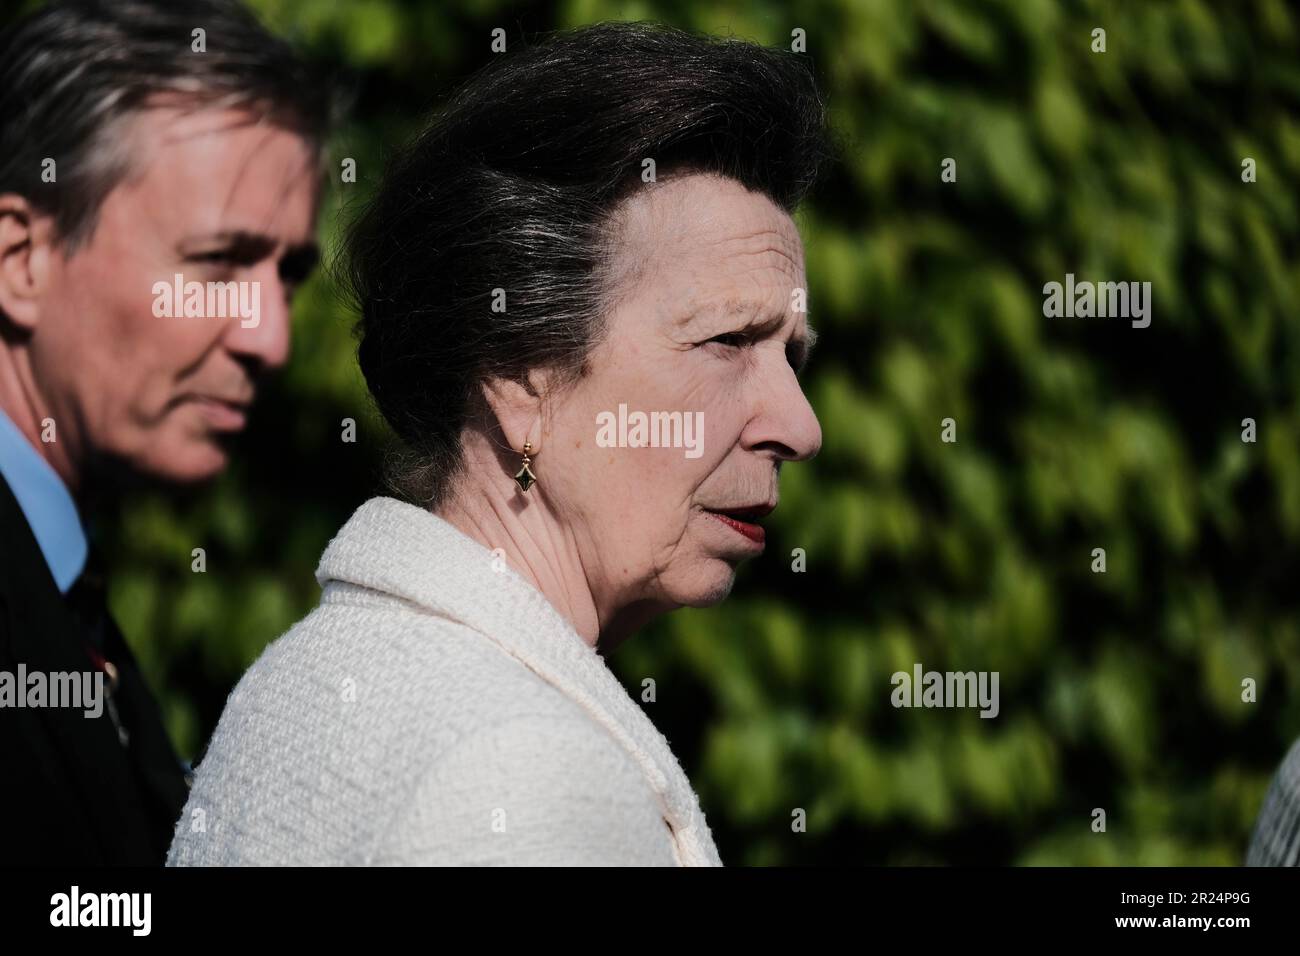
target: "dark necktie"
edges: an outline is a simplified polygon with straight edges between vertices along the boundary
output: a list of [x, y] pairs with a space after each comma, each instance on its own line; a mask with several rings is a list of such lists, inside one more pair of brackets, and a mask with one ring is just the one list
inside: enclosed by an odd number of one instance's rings
[[105, 674], [105, 707], [113, 723], [123, 748], [130, 745], [130, 733], [121, 720], [114, 697], [119, 684], [119, 675], [116, 664], [110, 659], [114, 655], [109, 639], [114, 627], [108, 611], [106, 584], [102, 561], [97, 550], [91, 547], [82, 573], [66, 594], [66, 600], [81, 624], [88, 657], [96, 668]]
[[155, 703], [140, 674], [130, 650], [109, 611], [104, 570], [99, 553], [91, 547], [84, 571], [64, 597], [82, 629], [84, 649], [91, 664], [105, 674], [105, 711], [112, 721], [127, 765], [138, 786], [138, 799], [151, 826], [152, 852], [160, 862], [165, 857], [174, 826], [187, 798], [188, 775], [174, 752]]

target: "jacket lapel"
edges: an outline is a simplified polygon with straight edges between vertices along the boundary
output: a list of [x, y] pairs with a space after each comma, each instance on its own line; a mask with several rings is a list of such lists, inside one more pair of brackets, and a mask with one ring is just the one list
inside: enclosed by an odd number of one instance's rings
[[585, 642], [539, 591], [498, 560], [491, 551], [431, 512], [391, 498], [374, 498], [361, 506], [326, 549], [317, 572], [317, 581], [342, 580], [398, 596], [473, 627], [580, 705], [630, 753], [661, 802], [663, 814], [673, 833], [679, 860], [684, 865], [722, 865], [692, 787], [665, 739], [590, 645]]
[[[77, 860], [133, 864], [161, 864], [165, 855], [153, 853], [149, 822], [138, 803], [138, 791], [115, 728], [106, 710], [97, 718], [87, 718], [82, 710], [45, 707], [8, 713], [6, 733], [16, 732], [21, 722], [24, 752], [31, 754], [32, 766], [11, 769], [24, 775], [25, 799], [44, 800], [76, 806], [76, 815], [68, 820], [64, 843]], [[35, 540], [7, 484], [0, 480], [0, 539], [5, 540], [6, 554], [0, 566], [1, 641], [7, 633], [6, 646], [0, 646], [0, 659], [7, 670], [24, 664], [27, 673], [88, 673], [95, 668], [82, 644], [82, 625], [59, 592]], [[65, 856], [57, 862], [73, 862], [73, 857]], [[134, 676], [133, 666], [121, 668]]]

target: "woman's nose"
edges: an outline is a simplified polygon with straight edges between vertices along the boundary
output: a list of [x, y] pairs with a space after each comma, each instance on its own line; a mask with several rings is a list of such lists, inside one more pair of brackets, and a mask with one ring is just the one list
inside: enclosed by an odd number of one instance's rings
[[781, 460], [803, 461], [814, 457], [821, 448], [822, 433], [819, 421], [799, 382], [795, 373], [782, 354], [770, 367], [763, 369], [756, 381], [754, 398], [757, 408], [747, 428], [746, 444], [757, 451], [767, 446]]

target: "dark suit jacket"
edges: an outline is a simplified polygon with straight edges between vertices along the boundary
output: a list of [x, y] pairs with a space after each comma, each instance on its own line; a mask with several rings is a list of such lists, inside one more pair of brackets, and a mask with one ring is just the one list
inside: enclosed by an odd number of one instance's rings
[[[103, 656], [117, 667], [121, 679], [114, 698], [121, 721], [129, 733], [129, 744], [124, 748], [106, 707], [99, 718], [86, 718], [81, 708], [0, 708], [0, 864], [37, 865], [91, 864], [162, 865], [187, 794], [184, 772], [163, 727], [159, 712], [121, 635], [109, 619], [104, 636]], [[86, 645], [86, 626], [57, 587], [37, 543], [8, 485], [0, 478], [0, 670], [16, 675], [21, 662], [28, 671], [94, 673], [95, 667]]]

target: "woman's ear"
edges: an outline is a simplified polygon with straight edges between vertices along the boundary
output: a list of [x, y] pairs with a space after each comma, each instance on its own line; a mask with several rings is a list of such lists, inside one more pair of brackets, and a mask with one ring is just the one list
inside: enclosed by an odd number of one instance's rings
[[485, 400], [495, 416], [505, 438], [512, 450], [521, 451], [526, 443], [531, 443], [533, 453], [541, 451], [542, 419], [542, 410], [548, 375], [535, 370], [525, 381], [497, 378], [489, 379], [484, 386]]
[[38, 215], [26, 200], [15, 193], [0, 194], [0, 312], [20, 328], [31, 331], [38, 322], [41, 295], [47, 275], [53, 236], [53, 222], [48, 216]]

